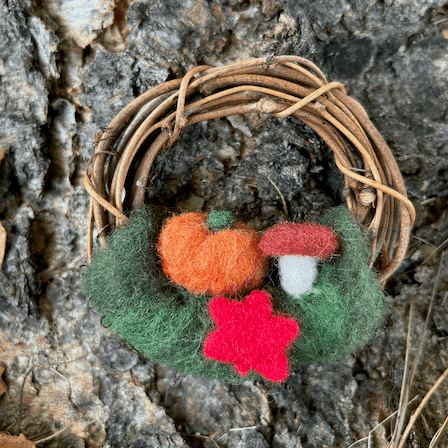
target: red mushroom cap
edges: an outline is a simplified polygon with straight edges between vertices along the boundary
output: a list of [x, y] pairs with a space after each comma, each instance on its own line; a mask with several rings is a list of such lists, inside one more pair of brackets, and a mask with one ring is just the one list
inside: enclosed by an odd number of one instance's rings
[[324, 259], [334, 253], [338, 246], [338, 240], [332, 229], [315, 223], [293, 223], [285, 222], [277, 225], [264, 233], [259, 243], [259, 247], [265, 256], [274, 256], [295, 255], [315, 257]]

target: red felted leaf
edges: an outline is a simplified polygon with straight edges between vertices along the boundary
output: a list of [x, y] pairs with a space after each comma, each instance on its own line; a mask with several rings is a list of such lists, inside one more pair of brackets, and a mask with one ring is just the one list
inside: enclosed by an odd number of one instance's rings
[[269, 294], [263, 291], [253, 291], [242, 303], [221, 297], [213, 299], [209, 305], [210, 314], [219, 327], [209, 334], [204, 343], [204, 356], [226, 363], [232, 363], [240, 375], [247, 376], [251, 368], [264, 377], [275, 382], [284, 381], [288, 375], [288, 359], [285, 353], [293, 341], [300, 336], [298, 323], [293, 319], [286, 316], [274, 315]]
[[233, 316], [239, 312], [239, 303], [235, 301], [236, 302], [229, 303], [227, 299], [223, 297], [218, 297], [209, 302], [209, 311], [213, 319], [217, 325], [223, 325], [230, 320], [231, 320]]

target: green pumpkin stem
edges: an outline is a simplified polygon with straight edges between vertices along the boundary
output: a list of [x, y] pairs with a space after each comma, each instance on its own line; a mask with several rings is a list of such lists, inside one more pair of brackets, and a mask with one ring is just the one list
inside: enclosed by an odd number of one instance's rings
[[228, 211], [212, 211], [209, 215], [207, 222], [207, 227], [211, 230], [219, 231], [229, 227], [233, 220], [232, 212]]

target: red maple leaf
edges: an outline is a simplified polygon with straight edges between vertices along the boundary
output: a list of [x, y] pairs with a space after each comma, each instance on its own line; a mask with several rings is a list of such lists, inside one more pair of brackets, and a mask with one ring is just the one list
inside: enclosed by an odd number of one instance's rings
[[221, 297], [214, 298], [209, 304], [209, 311], [218, 327], [208, 335], [204, 343], [204, 356], [221, 362], [234, 364], [239, 374], [246, 377], [251, 368], [267, 379], [277, 383], [285, 380], [289, 374], [287, 352], [293, 341], [300, 336], [299, 324], [290, 317], [279, 315], [273, 315], [271, 296], [263, 291], [254, 291], [242, 302], [235, 301]]

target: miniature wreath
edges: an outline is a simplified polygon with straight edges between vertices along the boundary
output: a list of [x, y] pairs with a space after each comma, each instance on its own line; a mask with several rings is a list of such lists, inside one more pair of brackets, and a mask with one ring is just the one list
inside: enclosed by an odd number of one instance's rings
[[[382, 287], [404, 258], [416, 212], [406, 194], [399, 169], [388, 147], [359, 104], [347, 95], [341, 83], [329, 83], [314, 64], [298, 56], [282, 56], [274, 58], [255, 59], [217, 68], [202, 66], [191, 69], [183, 79], [169, 81], [150, 90], [134, 100], [117, 115], [97, 141], [94, 155], [89, 162], [84, 183], [91, 197], [87, 237], [89, 265], [83, 276], [83, 289], [94, 307], [103, 317], [103, 321], [149, 359], [186, 373], [237, 382], [261, 377], [274, 382], [283, 382], [294, 368], [317, 361], [330, 362], [350, 356], [372, 337], [385, 312]], [[243, 223], [235, 222], [230, 211], [213, 211], [209, 214], [187, 213], [170, 217], [160, 222], [159, 213], [144, 200], [149, 174], [155, 156], [175, 142], [183, 128], [201, 121], [255, 111], [279, 117], [294, 116], [312, 128], [332, 148], [337, 166], [344, 175], [347, 207], [329, 209], [320, 223], [283, 222], [260, 233]], [[266, 273], [274, 263], [278, 266], [280, 285], [266, 285]], [[93, 253], [93, 234], [96, 230], [101, 247]]]

